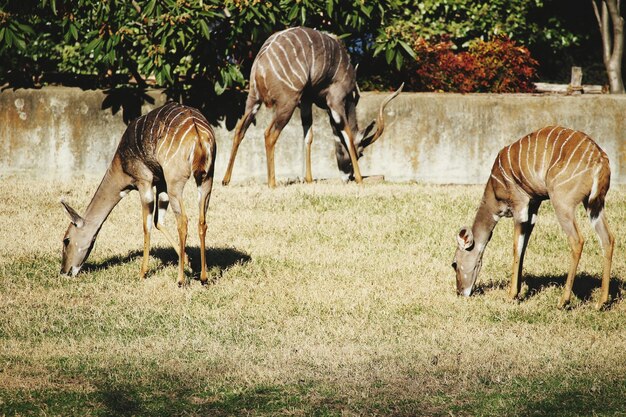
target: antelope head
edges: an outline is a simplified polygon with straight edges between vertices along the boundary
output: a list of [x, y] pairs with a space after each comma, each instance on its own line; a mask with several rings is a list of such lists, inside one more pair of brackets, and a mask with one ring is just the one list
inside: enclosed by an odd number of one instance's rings
[[[360, 90], [356, 84], [353, 92], [347, 96], [346, 100], [347, 116], [354, 133], [354, 141], [357, 159], [361, 157], [365, 149], [376, 141], [382, 134], [384, 130], [384, 110], [387, 104], [393, 99], [403, 90], [404, 82], [397, 90], [386, 98], [382, 103], [379, 109], [378, 117], [370, 122], [364, 129], [358, 129], [358, 125], [356, 121], [356, 107], [360, 98]], [[354, 171], [346, 144], [339, 140], [336, 144], [336, 152], [338, 167], [348, 178], [352, 178]], [[340, 138], [342, 134], [337, 134]]]
[[482, 245], [475, 245], [473, 234], [471, 228], [467, 227], [463, 227], [459, 232], [457, 236], [457, 247], [452, 266], [456, 274], [456, 286], [458, 295], [470, 296], [481, 268], [483, 248], [477, 247]]
[[61, 203], [65, 212], [70, 219], [70, 223], [63, 239], [62, 261], [61, 268], [61, 274], [76, 276], [87, 258], [93, 247], [95, 240], [96, 234], [87, 227], [85, 221], [76, 211], [63, 201]]

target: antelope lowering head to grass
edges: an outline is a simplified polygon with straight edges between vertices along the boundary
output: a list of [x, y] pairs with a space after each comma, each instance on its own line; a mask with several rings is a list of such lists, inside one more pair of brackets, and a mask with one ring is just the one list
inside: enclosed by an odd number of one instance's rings
[[250, 78], [250, 88], [243, 117], [237, 125], [229, 162], [223, 181], [224, 186], [229, 184], [238, 148], [248, 128], [262, 104], [275, 109], [273, 118], [265, 132], [265, 142], [267, 161], [268, 185], [275, 188], [274, 148], [280, 133], [289, 121], [296, 107], [300, 107], [302, 124], [307, 148], [305, 182], [312, 182], [311, 163], [311, 145], [313, 140], [312, 123], [312, 103], [328, 111], [332, 128], [337, 137], [335, 147], [338, 166], [346, 180], [352, 177], [360, 184], [362, 179], [357, 160], [362, 155], [365, 148], [375, 142], [384, 131], [383, 111], [388, 102], [398, 95], [402, 86], [381, 104], [378, 117], [363, 130], [359, 130], [356, 115], [356, 106], [359, 100], [359, 92], [356, 82], [356, 71], [344, 46], [335, 36], [305, 27], [294, 27], [275, 33], [266, 40], [253, 62]]
[[563, 294], [558, 305], [561, 309], [569, 303], [573, 284], [584, 241], [575, 222], [575, 209], [582, 201], [601, 244], [604, 258], [600, 300], [596, 305], [599, 309], [608, 302], [610, 273], [614, 242], [614, 238], [609, 229], [604, 210], [605, 198], [610, 182], [610, 170], [608, 156], [592, 139], [582, 132], [560, 127], [549, 126], [532, 133], [502, 149], [496, 158], [472, 227], [463, 227], [457, 235], [458, 246], [453, 263], [456, 274], [457, 293], [466, 296], [471, 294], [480, 269], [484, 250], [491, 237], [492, 231], [501, 217], [513, 217], [514, 223], [513, 256], [513, 268], [509, 296], [514, 299], [518, 296], [521, 286], [521, 275], [525, 251], [536, 221], [539, 207], [543, 200], [550, 199], [560, 225], [567, 236], [571, 252], [571, 261]]
[[[66, 203], [61, 202], [71, 222], [64, 236], [61, 273], [76, 275], [89, 255], [101, 226], [117, 203], [131, 190], [138, 189], [142, 206], [144, 239], [143, 259], [140, 274], [143, 279], [148, 271], [150, 232], [153, 224], [163, 232], [179, 256], [178, 285], [184, 285], [184, 256], [187, 233], [187, 218], [183, 204], [183, 189], [189, 177], [193, 175], [199, 191], [199, 220], [198, 229], [201, 247], [201, 283], [207, 282], [205, 254], [206, 218], [213, 181], [216, 148], [213, 130], [201, 113], [196, 109], [171, 102], [131, 122], [124, 133], [110, 165], [83, 216], [79, 214]], [[164, 227], [164, 216], [170, 203], [177, 220], [178, 236], [178, 246]]]

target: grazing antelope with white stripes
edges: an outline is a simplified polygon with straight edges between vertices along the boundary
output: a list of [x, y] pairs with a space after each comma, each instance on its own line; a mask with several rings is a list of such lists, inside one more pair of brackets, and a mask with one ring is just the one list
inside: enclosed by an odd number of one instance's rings
[[[143, 216], [144, 248], [140, 277], [144, 278], [148, 268], [150, 237], [152, 223], [163, 232], [179, 256], [178, 281], [179, 286], [184, 284], [184, 257], [187, 232], [187, 218], [183, 204], [183, 188], [192, 174], [199, 190], [199, 220], [198, 229], [201, 247], [201, 283], [207, 282], [205, 254], [206, 218], [213, 181], [216, 147], [213, 129], [197, 109], [171, 102], [146, 114], [131, 122], [124, 133], [110, 165], [88, 207], [83, 217], [63, 201], [63, 206], [71, 221], [63, 240], [63, 253], [61, 273], [76, 275], [89, 255], [101, 226], [117, 203], [132, 189], [139, 190]], [[164, 227], [164, 216], [170, 203], [176, 218], [179, 238], [178, 247]], [[153, 191], [156, 187], [156, 199]]]
[[519, 294], [524, 254], [537, 217], [539, 206], [543, 200], [550, 199], [560, 225], [567, 235], [571, 251], [571, 262], [563, 294], [558, 305], [561, 309], [569, 303], [573, 284], [584, 241], [575, 223], [575, 208], [582, 202], [589, 216], [592, 225], [600, 240], [604, 257], [601, 294], [596, 307], [600, 308], [608, 302], [611, 264], [614, 245], [614, 238], [609, 229], [604, 210], [605, 197], [610, 185], [610, 170], [608, 157], [600, 147], [584, 133], [566, 128], [549, 126], [532, 133], [502, 149], [496, 158], [472, 227], [463, 227], [457, 235], [458, 246], [453, 263], [456, 274], [457, 294], [470, 296], [480, 270], [484, 250], [491, 237], [492, 231], [501, 217], [514, 217], [513, 268], [509, 296], [514, 299]]
[[[229, 184], [237, 151], [247, 129], [253, 121], [262, 103], [269, 107], [275, 107], [274, 117], [265, 132], [265, 142], [267, 161], [268, 185], [275, 188], [274, 148], [279, 135], [290, 119], [296, 107], [300, 107], [302, 123], [307, 150], [305, 181], [312, 182], [311, 163], [311, 145], [313, 140], [312, 123], [312, 103], [328, 111], [332, 127], [337, 139], [335, 146], [338, 167], [343, 173], [346, 180], [353, 176], [357, 183], [361, 183], [362, 179], [357, 160], [362, 154], [365, 148], [375, 142], [383, 132], [384, 127], [383, 110], [387, 103], [400, 93], [402, 86], [381, 104], [377, 120], [371, 122], [364, 130], [359, 130], [356, 115], [356, 106], [359, 100], [359, 92], [356, 82], [356, 71], [344, 46], [335, 36], [305, 27], [294, 27], [275, 33], [266, 40], [253, 62], [250, 78], [250, 88], [243, 117], [237, 125], [229, 163], [223, 179], [223, 185]], [[371, 132], [377, 123], [376, 132]]]

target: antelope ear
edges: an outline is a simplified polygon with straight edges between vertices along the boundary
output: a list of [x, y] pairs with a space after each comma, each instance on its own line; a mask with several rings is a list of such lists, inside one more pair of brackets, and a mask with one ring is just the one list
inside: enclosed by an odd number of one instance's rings
[[84, 224], [84, 219], [72, 208], [63, 200], [60, 201], [63, 207], [65, 212], [69, 218], [72, 224], [79, 228], [83, 226]]
[[473, 234], [470, 228], [466, 227], [462, 227], [457, 236], [457, 241], [458, 245], [461, 250], [468, 250], [474, 245], [474, 241]]

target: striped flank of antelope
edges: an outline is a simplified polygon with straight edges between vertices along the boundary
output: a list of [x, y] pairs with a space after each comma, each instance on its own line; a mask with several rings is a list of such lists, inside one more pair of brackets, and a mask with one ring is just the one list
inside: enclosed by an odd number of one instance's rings
[[[532, 133], [505, 147], [499, 152], [491, 173], [491, 178], [499, 188], [508, 189], [513, 187], [529, 196], [537, 196], [548, 197], [552, 193], [559, 190], [567, 190], [570, 185], [579, 181], [584, 181], [590, 184], [598, 181], [599, 176], [610, 176], [609, 160], [606, 154], [589, 136], [582, 132], [562, 127], [549, 126]], [[598, 194], [597, 188], [593, 194], [590, 186], [588, 197], [593, 200]]]
[[131, 122], [122, 141], [128, 141], [127, 152], [138, 150], [134, 155], [156, 164], [162, 168], [169, 166], [175, 163], [182, 168], [185, 164], [180, 164], [180, 160], [187, 161], [191, 173], [207, 171], [207, 164], [212, 158], [214, 143], [214, 131], [201, 113], [196, 109], [171, 102]]
[[251, 94], [258, 98], [262, 98], [267, 106], [272, 106], [277, 98], [273, 93], [278, 90], [273, 88], [275, 83], [295, 92], [300, 92], [308, 85], [315, 85], [325, 82], [338, 81], [342, 82], [348, 80], [353, 71], [347, 51], [341, 42], [333, 35], [303, 27], [294, 27], [276, 33], [269, 37], [261, 48], [254, 61], [250, 77], [251, 83]]

